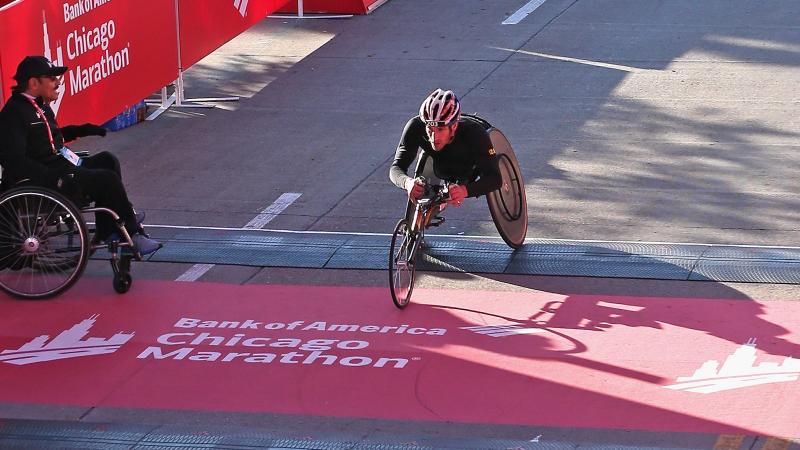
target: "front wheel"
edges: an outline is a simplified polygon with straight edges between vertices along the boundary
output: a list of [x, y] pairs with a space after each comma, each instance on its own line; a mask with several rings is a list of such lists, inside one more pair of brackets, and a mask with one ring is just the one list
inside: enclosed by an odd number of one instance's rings
[[389, 255], [389, 282], [392, 299], [397, 308], [402, 309], [408, 305], [413, 289], [415, 277], [416, 250], [414, 245], [415, 235], [410, 230], [406, 220], [401, 220], [397, 223], [392, 237]]

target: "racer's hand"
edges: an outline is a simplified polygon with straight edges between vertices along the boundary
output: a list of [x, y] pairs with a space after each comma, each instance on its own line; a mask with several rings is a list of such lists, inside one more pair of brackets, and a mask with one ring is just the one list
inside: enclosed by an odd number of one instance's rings
[[105, 137], [108, 131], [103, 127], [94, 124], [88, 123], [79, 126], [82, 136], [98, 136]]
[[418, 200], [424, 193], [424, 183], [422, 179], [418, 178], [413, 179], [409, 178], [405, 183], [405, 187], [408, 195], [411, 200], [414, 201]]
[[449, 198], [448, 203], [453, 205], [457, 207], [460, 207], [464, 199], [467, 197], [468, 193], [466, 187], [462, 185], [454, 184], [449, 184], [448, 186]]

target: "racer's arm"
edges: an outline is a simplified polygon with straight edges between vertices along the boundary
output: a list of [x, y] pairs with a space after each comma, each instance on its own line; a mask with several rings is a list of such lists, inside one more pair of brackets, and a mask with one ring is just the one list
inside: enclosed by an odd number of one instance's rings
[[499, 171], [498, 160], [494, 150], [493, 145], [489, 136], [485, 131], [481, 130], [480, 134], [475, 138], [478, 144], [476, 149], [477, 153], [477, 164], [480, 176], [479, 180], [466, 184], [467, 194], [468, 197], [478, 197], [489, 193], [500, 188], [502, 184], [502, 177]]
[[389, 175], [391, 181], [397, 186], [407, 191], [407, 185], [412, 178], [406, 174], [409, 168], [416, 158], [421, 143], [420, 136], [424, 136], [424, 124], [418, 117], [414, 117], [407, 122], [397, 148], [393, 162], [390, 168]]
[[97, 125], [89, 123], [86, 123], [82, 125], [72, 125], [61, 127], [60, 130], [63, 136], [65, 142], [69, 142], [81, 137], [92, 136], [106, 136], [106, 129]]
[[13, 174], [13, 179], [29, 179], [38, 184], [50, 184], [55, 182], [59, 176], [60, 170], [48, 167], [32, 159], [28, 158], [26, 154], [27, 142], [27, 124], [22, 114], [15, 114], [13, 109], [8, 108], [0, 112], [0, 163], [6, 173]]

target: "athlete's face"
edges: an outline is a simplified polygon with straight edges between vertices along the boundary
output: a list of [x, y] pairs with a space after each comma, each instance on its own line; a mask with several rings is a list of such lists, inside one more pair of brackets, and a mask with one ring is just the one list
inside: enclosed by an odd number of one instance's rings
[[426, 132], [428, 139], [436, 151], [440, 151], [454, 139], [458, 124], [457, 122], [452, 125], [446, 126], [440, 126], [426, 125]]
[[59, 96], [58, 89], [62, 82], [62, 77], [50, 76], [43, 76], [30, 79], [29, 82], [29, 87], [35, 97], [42, 97], [45, 102], [51, 102], [57, 100]]

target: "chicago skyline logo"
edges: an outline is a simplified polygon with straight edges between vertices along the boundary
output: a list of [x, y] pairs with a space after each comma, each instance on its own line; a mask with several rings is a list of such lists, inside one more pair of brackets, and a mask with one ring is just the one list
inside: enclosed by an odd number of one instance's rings
[[543, 333], [545, 330], [541, 328], [524, 327], [520, 325], [515, 325], [510, 325], [479, 326], [461, 327], [459, 328], [478, 334], [485, 335], [496, 338], [517, 335], [523, 335]]
[[242, 17], [245, 17], [247, 12], [247, 8], [249, 0], [234, 0], [233, 4], [234, 6]]
[[[60, 66], [64, 66], [63, 52], [62, 47], [60, 42], [57, 43], [56, 50], [56, 55], [54, 60], [51, 49], [47, 21], [45, 12], [42, 10], [43, 26], [44, 50], [43, 55], [55, 65]], [[59, 95], [57, 99], [49, 104], [56, 116], [57, 116], [66, 88], [66, 77], [57, 90]]]
[[93, 315], [59, 334], [51, 340], [49, 335], [41, 335], [26, 343], [17, 349], [11, 349], [0, 352], [0, 362], [17, 365], [23, 365], [64, 359], [113, 353], [132, 338], [135, 333], [126, 333], [120, 332], [107, 339], [96, 337], [84, 338], [96, 321], [98, 315]]
[[782, 363], [772, 362], [762, 362], [756, 366], [756, 338], [750, 338], [748, 342], [740, 346], [733, 354], [729, 355], [720, 367], [718, 360], [708, 360], [691, 376], [678, 377], [675, 384], [663, 387], [669, 389], [706, 394], [752, 386], [775, 383], [797, 381], [800, 377], [800, 360], [792, 357], [786, 357]]

